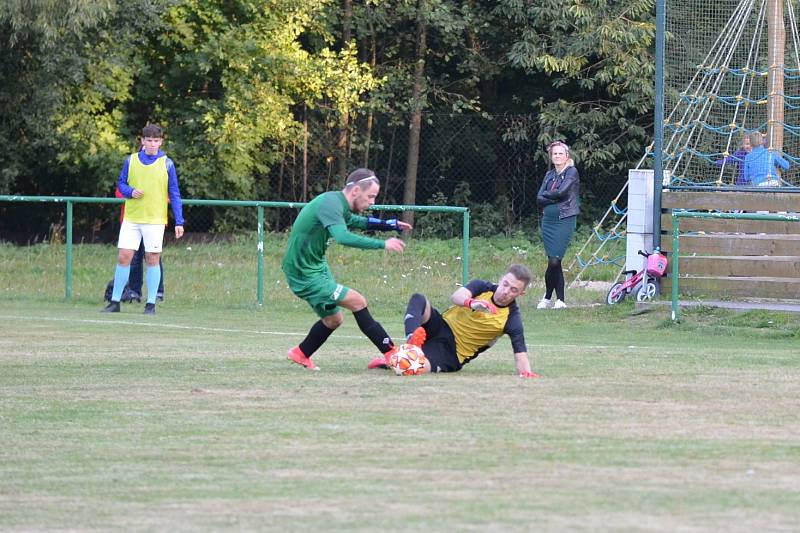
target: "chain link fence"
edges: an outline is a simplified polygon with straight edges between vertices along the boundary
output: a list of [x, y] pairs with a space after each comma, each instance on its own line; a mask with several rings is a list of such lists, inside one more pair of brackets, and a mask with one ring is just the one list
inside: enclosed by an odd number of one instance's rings
[[[535, 234], [540, 215], [536, 202], [536, 193], [549, 166], [544, 147], [538, 140], [539, 128], [536, 115], [437, 114], [428, 116], [422, 128], [416, 186], [415, 204], [465, 206], [471, 208], [473, 236], [488, 236], [518, 232]], [[335, 130], [311, 131], [309, 136], [319, 142], [309, 144], [305, 154], [302, 146], [287, 147], [282, 158], [265, 178], [263, 190], [258, 192], [265, 199], [302, 200], [304, 190], [309, 197], [322, 191], [342, 186], [343, 178], [336, 172]], [[353, 129], [347, 154], [347, 169], [365, 166], [376, 171], [382, 182], [382, 191], [378, 201], [383, 204], [402, 204], [406, 185], [406, 168], [408, 160], [409, 130], [408, 126], [374, 118], [369, 134], [360, 122]], [[591, 223], [601, 215], [624, 184], [628, 176], [606, 172], [602, 169], [585, 170], [577, 157], [576, 165], [581, 173], [582, 187], [582, 222]], [[454, 237], [459, 232], [446, 217], [433, 213], [416, 217], [415, 236]], [[272, 218], [269, 225], [276, 230], [286, 229], [292, 222], [284, 218]]]
[[[756, 2], [752, 0], [671, 0], [666, 4], [665, 107], [663, 160], [672, 186], [696, 188], [725, 187], [799, 187], [800, 183], [800, 44], [795, 4], [779, 2]], [[750, 163], [745, 165], [748, 154]]]
[[[549, 166], [544, 147], [538, 140], [539, 129], [536, 115], [439, 114], [429, 116], [422, 128], [416, 186], [415, 205], [444, 205], [470, 207], [472, 236], [484, 237], [522, 232], [535, 240], [538, 229], [540, 213], [536, 203], [536, 193]], [[258, 182], [255, 197], [244, 200], [304, 201], [326, 190], [341, 188], [344, 178], [336, 171], [335, 129], [325, 129], [317, 120], [317, 130], [310, 131], [306, 152], [300, 144], [284, 147], [281, 158]], [[381, 179], [382, 189], [377, 204], [403, 204], [410, 129], [404, 124], [392, 124], [387, 119], [376, 118], [367, 137], [361, 116], [352, 129], [345, 167], [349, 170], [363, 166], [374, 169]], [[0, 240], [22, 244], [56, 240], [63, 231], [63, 209], [54, 205], [41, 205], [35, 209], [19, 204], [0, 205]], [[190, 234], [206, 238], [252, 231], [253, 221], [247, 211], [207, 206], [184, 206], [186, 229]], [[582, 225], [597, 221], [624, 184], [628, 176], [599, 169], [584, 169], [578, 156], [575, 163], [581, 174]], [[119, 224], [119, 206], [107, 204], [75, 208], [75, 243], [112, 243], [116, 241]], [[415, 219], [415, 237], [451, 238], [459, 236], [461, 228], [450, 216], [440, 213], [419, 213]], [[281, 209], [267, 211], [266, 231], [287, 231], [296, 215], [296, 210]], [[190, 177], [181, 175], [183, 183]], [[308, 167], [304, 173], [304, 158]]]

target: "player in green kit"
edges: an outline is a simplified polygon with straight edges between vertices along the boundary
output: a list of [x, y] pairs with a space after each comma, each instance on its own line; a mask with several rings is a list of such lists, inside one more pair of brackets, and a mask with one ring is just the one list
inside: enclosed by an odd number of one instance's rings
[[365, 249], [383, 249], [402, 254], [405, 244], [400, 238], [377, 239], [351, 233], [348, 228], [375, 230], [411, 230], [411, 225], [395, 219], [384, 220], [356, 215], [374, 205], [380, 189], [379, 180], [372, 170], [363, 168], [353, 171], [347, 178], [343, 191], [328, 191], [316, 197], [301, 210], [292, 228], [282, 266], [290, 288], [294, 294], [308, 303], [320, 318], [311, 328], [304, 340], [287, 352], [290, 360], [310, 370], [318, 370], [311, 357], [343, 322], [342, 307], [352, 312], [359, 327], [388, 360], [395, 346], [385, 330], [369, 313], [365, 297], [355, 290], [337, 283], [331, 272], [325, 256], [330, 238], [342, 245]]

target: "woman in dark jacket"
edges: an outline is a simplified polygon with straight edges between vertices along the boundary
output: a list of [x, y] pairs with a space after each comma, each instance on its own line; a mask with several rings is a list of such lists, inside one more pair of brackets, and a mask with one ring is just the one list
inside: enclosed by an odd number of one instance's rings
[[[547, 172], [537, 195], [537, 202], [543, 209], [541, 228], [544, 245], [548, 260], [547, 269], [545, 275], [546, 293], [537, 306], [538, 309], [554, 308], [558, 309], [566, 307], [565, 300], [565, 282], [562, 267], [562, 260], [576, 226], [577, 215], [579, 211], [579, 174], [569, 153], [569, 147], [560, 140], [549, 144], [548, 151], [553, 168]], [[555, 289], [557, 299], [553, 303], [552, 294]]]

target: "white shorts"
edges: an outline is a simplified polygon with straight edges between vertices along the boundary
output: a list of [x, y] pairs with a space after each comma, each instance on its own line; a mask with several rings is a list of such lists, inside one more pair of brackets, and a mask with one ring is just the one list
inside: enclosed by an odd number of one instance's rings
[[162, 253], [163, 239], [165, 228], [164, 224], [139, 224], [126, 221], [123, 221], [120, 229], [118, 245], [118, 249], [138, 250], [143, 239], [146, 252], [157, 253]]

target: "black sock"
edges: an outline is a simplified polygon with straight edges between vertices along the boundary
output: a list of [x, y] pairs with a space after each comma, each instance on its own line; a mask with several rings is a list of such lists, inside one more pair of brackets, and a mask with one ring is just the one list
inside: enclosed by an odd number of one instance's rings
[[319, 319], [311, 328], [307, 336], [299, 345], [300, 349], [306, 357], [310, 357], [323, 344], [333, 332], [334, 330], [329, 328]]
[[553, 290], [556, 290], [556, 297], [561, 298], [558, 294], [558, 277], [561, 270], [561, 259], [557, 257], [547, 256], [547, 270], [544, 274], [544, 282], [546, 289], [545, 298], [550, 299], [553, 297]]
[[417, 328], [422, 325], [421, 324], [427, 301], [424, 295], [415, 292], [411, 297], [407, 306], [406, 313], [404, 320], [404, 329], [407, 338]]
[[555, 289], [558, 299], [565, 302], [565, 279], [563, 273], [563, 271], [560, 267], [558, 271], [558, 279], [556, 283]]
[[552, 298], [552, 294], [556, 286], [557, 280], [556, 275], [557, 277], [556, 269], [552, 264], [548, 263], [548, 266], [545, 275], [546, 292], [545, 297], [548, 300]]
[[352, 312], [360, 329], [373, 343], [382, 353], [388, 352], [394, 345], [391, 339], [382, 326], [372, 317], [367, 308], [361, 309], [363, 310]]

